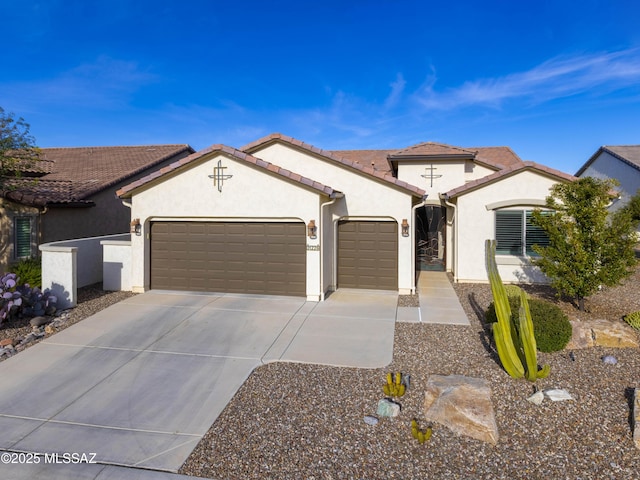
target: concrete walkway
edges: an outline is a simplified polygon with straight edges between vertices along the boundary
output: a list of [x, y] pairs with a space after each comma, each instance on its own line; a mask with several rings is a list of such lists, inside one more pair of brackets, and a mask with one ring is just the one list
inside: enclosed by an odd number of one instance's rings
[[169, 479], [166, 475], [145, 470], [176, 472], [236, 392], [255, 368], [266, 362], [287, 361], [367, 368], [383, 367], [392, 361], [397, 304], [397, 293], [340, 290], [319, 304], [292, 297], [229, 295], [204, 295], [164, 292], [148, 292], [116, 304], [1, 363], [0, 372], [4, 387], [0, 392], [0, 452], [37, 452], [41, 454], [95, 454], [94, 461], [108, 465], [87, 465], [44, 464], [45, 457], [39, 457], [40, 463], [23, 465], [0, 463], [0, 478], [23, 479]]
[[398, 307], [398, 321], [427, 323], [434, 324], [470, 325], [468, 318], [461, 305], [446, 272], [420, 271], [417, 288], [419, 296], [420, 308], [404, 307]]

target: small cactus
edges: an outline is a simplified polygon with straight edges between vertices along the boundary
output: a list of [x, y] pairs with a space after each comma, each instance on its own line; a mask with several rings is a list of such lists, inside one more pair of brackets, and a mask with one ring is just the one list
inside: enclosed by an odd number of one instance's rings
[[395, 397], [393, 398], [401, 397], [405, 394], [406, 390], [405, 382], [402, 381], [402, 374], [398, 371], [395, 376], [391, 373], [387, 373], [387, 382], [383, 386], [383, 390], [384, 394], [388, 397]]
[[432, 427], [430, 426], [423, 430], [418, 427], [417, 420], [413, 419], [411, 423], [412, 432], [412, 436], [421, 444], [430, 439], [432, 434]]

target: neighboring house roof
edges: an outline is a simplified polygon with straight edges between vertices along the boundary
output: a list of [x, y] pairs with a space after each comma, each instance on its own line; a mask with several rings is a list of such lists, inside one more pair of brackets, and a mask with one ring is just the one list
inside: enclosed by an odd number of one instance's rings
[[455, 188], [443, 194], [448, 198], [456, 197], [482, 187], [488, 184], [498, 181], [526, 170], [532, 170], [544, 175], [553, 177], [567, 182], [576, 180], [576, 177], [537, 163], [529, 161], [525, 161], [519, 165], [515, 165], [496, 172], [490, 175], [471, 181], [460, 187]]
[[41, 148], [37, 171], [45, 173], [37, 179], [29, 178], [19, 178], [11, 179], [6, 182], [7, 187], [0, 195], [7, 199], [31, 206], [42, 206], [55, 204], [66, 205], [92, 205], [91, 196], [159, 164], [164, 161], [180, 154], [190, 153], [194, 150], [189, 145], [150, 145], [142, 146], [90, 147], [60, 148]]
[[116, 192], [117, 196], [126, 198], [131, 196], [133, 191], [155, 180], [179, 169], [209, 154], [222, 153], [229, 155], [235, 159], [258, 167], [273, 173], [302, 186], [309, 188], [329, 197], [335, 196], [339, 196], [341, 192], [308, 178], [295, 173], [236, 149], [225, 145], [216, 144], [182, 159], [172, 163], [132, 183], [125, 186]]
[[[257, 150], [266, 145], [278, 142], [287, 144], [308, 152], [318, 155], [335, 163], [344, 167], [359, 171], [359, 172], [373, 177], [383, 182], [400, 188], [407, 191], [413, 195], [421, 197], [425, 195], [425, 191], [413, 185], [407, 183], [398, 179], [391, 174], [389, 170], [379, 170], [369, 165], [337, 155], [329, 151], [326, 151], [293, 138], [279, 133], [274, 133], [242, 147], [241, 150], [250, 153]], [[372, 152], [370, 151], [359, 151], [362, 152]]]
[[583, 166], [577, 171], [576, 176], [582, 175], [587, 168], [604, 152], [639, 170], [640, 170], [640, 145], [624, 145], [620, 146], [602, 146], [597, 150], [595, 154], [591, 156]]

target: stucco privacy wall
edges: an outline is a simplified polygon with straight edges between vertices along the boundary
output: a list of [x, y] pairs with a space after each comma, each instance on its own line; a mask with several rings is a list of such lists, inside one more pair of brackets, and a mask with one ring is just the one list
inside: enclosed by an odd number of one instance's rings
[[[487, 281], [485, 263], [485, 239], [495, 239], [495, 210], [488, 210], [487, 206], [496, 205], [497, 201], [501, 207], [509, 204], [514, 207], [540, 207], [544, 200], [549, 194], [549, 189], [558, 181], [530, 170], [524, 170], [509, 177], [461, 195], [457, 198], [456, 243], [456, 262], [454, 274], [458, 282]], [[529, 263], [521, 257], [498, 255], [497, 260], [500, 274], [504, 282], [544, 282], [545, 278], [537, 268], [531, 267]]]
[[125, 241], [129, 239], [129, 234], [118, 234], [108, 236], [87, 238], [47, 243], [39, 246], [42, 256], [42, 289], [48, 288], [58, 297], [58, 308], [64, 308], [76, 306], [78, 288], [103, 281], [103, 270], [102, 241]]
[[[321, 202], [330, 200], [315, 191], [286, 180], [261, 168], [252, 166], [220, 152], [216, 152], [162, 177], [156, 182], [150, 182], [132, 195], [132, 218], [139, 218], [142, 224], [142, 235], [132, 235], [132, 290], [143, 291], [149, 288], [149, 242], [148, 234], [151, 221], [163, 220], [198, 221], [300, 221], [306, 224], [312, 219], [319, 220]], [[318, 251], [307, 250], [307, 298], [317, 300], [320, 295], [320, 256]], [[225, 174], [231, 176], [224, 181], [220, 192], [211, 177], [220, 160]], [[319, 245], [320, 231], [317, 240], [307, 239], [307, 245]]]
[[[322, 158], [286, 144], [276, 142], [252, 151], [252, 155], [322, 183], [344, 193], [344, 198], [337, 201], [329, 207], [333, 229], [331, 242], [323, 241], [324, 266], [335, 265], [335, 254], [336, 222], [341, 218], [360, 219], [393, 220], [398, 223], [398, 289], [400, 293], [410, 293], [413, 287], [413, 269], [412, 260], [413, 234], [409, 237], [402, 237], [400, 224], [405, 217], [412, 223], [412, 204], [414, 197], [409, 193], [381, 182], [344, 166], [337, 165], [334, 161]], [[329, 286], [329, 276], [335, 280], [335, 268], [330, 276], [325, 273], [323, 281], [325, 289]], [[325, 218], [324, 223], [329, 223]]]

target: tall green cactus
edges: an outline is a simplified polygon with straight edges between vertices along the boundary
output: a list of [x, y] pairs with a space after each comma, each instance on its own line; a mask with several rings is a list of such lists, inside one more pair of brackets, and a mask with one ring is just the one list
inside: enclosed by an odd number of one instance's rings
[[549, 366], [545, 365], [542, 369], [538, 371], [537, 358], [537, 350], [532, 321], [526, 293], [521, 290], [520, 295], [519, 323], [517, 327], [511, 319], [511, 311], [506, 290], [500, 278], [495, 258], [496, 240], [486, 240], [485, 248], [486, 252], [486, 266], [492, 292], [498, 322], [494, 326], [493, 330], [497, 353], [505, 370], [512, 378], [521, 378], [526, 375], [527, 380], [534, 382], [539, 378], [547, 377], [549, 373]]

